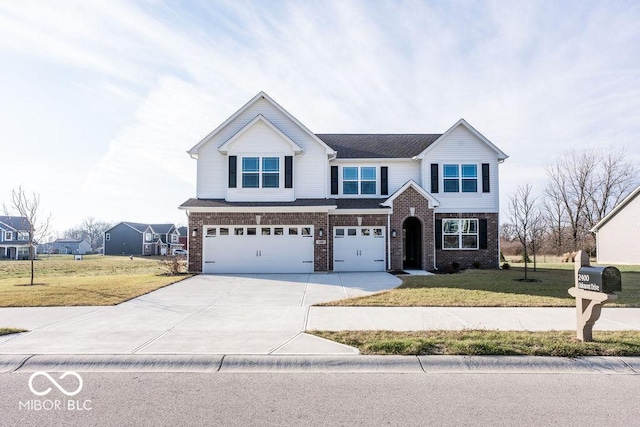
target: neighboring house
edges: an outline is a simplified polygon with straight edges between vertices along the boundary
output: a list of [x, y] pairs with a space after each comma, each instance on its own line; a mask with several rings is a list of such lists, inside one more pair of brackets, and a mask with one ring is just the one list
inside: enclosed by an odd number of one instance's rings
[[50, 243], [42, 244], [37, 245], [37, 253], [56, 254], [72, 254], [83, 255], [93, 252], [90, 243], [85, 239], [58, 239]]
[[0, 216], [0, 258], [5, 259], [29, 259], [29, 253], [30, 240], [29, 235], [31, 226], [27, 218], [14, 216]]
[[640, 265], [640, 230], [640, 186], [639, 186], [598, 223], [591, 231], [596, 233], [597, 263], [601, 264], [629, 264]]
[[170, 254], [172, 249], [177, 248], [182, 248], [179, 242], [179, 234], [174, 224], [146, 224], [130, 222], [122, 222], [105, 231], [104, 236], [104, 255], [165, 255]]
[[182, 246], [182, 248], [188, 250], [188, 230], [186, 226], [183, 226], [178, 228], [179, 238], [179, 242]]
[[197, 160], [197, 198], [189, 199], [180, 206], [189, 216], [189, 269], [194, 272], [217, 273], [343, 271], [377, 271], [411, 269], [443, 269], [455, 262], [467, 268], [478, 262], [482, 267], [495, 268], [499, 266], [498, 215], [499, 211], [498, 164], [509, 157], [462, 119], [443, 134], [314, 134], [262, 91], [190, 150], [191, 157]]

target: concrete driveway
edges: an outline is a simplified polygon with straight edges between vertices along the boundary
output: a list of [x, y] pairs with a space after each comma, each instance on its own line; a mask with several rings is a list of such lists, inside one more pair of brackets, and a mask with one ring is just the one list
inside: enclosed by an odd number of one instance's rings
[[333, 273], [323, 274], [199, 275], [116, 306], [99, 307], [0, 308], [0, 326], [30, 329], [28, 333], [0, 336], [0, 354], [295, 354], [357, 354], [353, 348], [305, 334], [310, 305], [360, 295], [364, 295], [398, 286], [401, 280], [386, 273]]

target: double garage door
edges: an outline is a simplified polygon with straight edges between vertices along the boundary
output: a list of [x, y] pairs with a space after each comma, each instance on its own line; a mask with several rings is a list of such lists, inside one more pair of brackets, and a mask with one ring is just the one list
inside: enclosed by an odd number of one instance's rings
[[386, 271], [385, 252], [385, 228], [381, 227], [334, 227], [333, 236], [333, 249], [334, 253], [333, 266], [334, 271]]
[[301, 226], [297, 225], [285, 226], [246, 226], [231, 225], [227, 226], [210, 226], [204, 227], [203, 273], [314, 273], [314, 234], [313, 226]]

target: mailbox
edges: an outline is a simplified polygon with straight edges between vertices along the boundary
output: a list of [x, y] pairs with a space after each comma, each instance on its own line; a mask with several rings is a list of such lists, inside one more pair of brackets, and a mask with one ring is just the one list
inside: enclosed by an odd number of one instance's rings
[[610, 266], [606, 267], [590, 266], [579, 267], [577, 279], [577, 288], [585, 290], [606, 293], [608, 294], [621, 291], [621, 275], [619, 270], [615, 267]]

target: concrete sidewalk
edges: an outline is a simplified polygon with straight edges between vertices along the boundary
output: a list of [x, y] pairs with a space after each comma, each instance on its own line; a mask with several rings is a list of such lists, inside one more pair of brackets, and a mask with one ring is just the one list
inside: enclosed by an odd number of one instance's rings
[[[306, 329], [335, 331], [346, 330], [381, 330], [404, 331], [431, 330], [462, 330], [469, 329], [542, 331], [555, 330], [576, 330], [576, 308], [493, 308], [471, 307], [310, 307]], [[640, 330], [640, 308], [613, 308], [604, 306], [600, 319], [594, 325], [594, 330]]]

